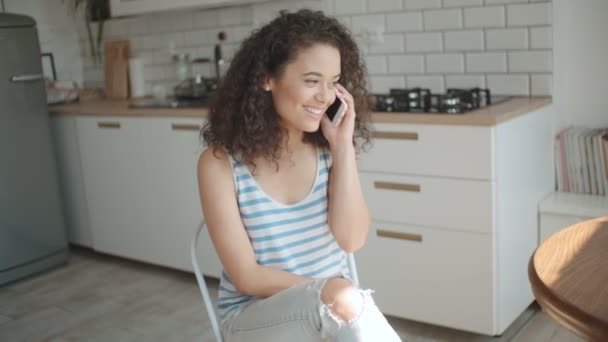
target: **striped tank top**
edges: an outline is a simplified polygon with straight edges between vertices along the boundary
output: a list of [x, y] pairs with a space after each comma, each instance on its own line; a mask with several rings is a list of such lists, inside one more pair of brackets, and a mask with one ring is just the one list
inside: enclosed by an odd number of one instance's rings
[[[329, 227], [327, 219], [328, 207], [328, 191], [329, 171], [332, 161], [329, 151], [317, 148], [317, 169], [316, 178], [308, 195], [298, 203], [287, 205], [276, 201], [266, 194], [253, 177], [244, 163], [230, 159], [234, 176], [236, 194], [241, 218], [253, 247], [257, 263], [264, 266], [276, 268], [299, 275], [312, 278], [321, 278], [336, 275], [341, 272], [349, 276], [346, 254], [338, 245]], [[262, 298], [243, 295], [237, 292], [227, 273], [223, 270], [220, 282], [218, 304], [221, 322], [234, 316], [247, 305]]]

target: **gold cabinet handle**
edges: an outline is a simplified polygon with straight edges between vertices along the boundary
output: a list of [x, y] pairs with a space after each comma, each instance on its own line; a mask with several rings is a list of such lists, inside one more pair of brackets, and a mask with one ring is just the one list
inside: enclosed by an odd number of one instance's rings
[[372, 137], [378, 139], [391, 139], [406, 140], [410, 140], [417, 141], [418, 139], [418, 133], [416, 132], [381, 132], [375, 131], [377, 132], [372, 132]]
[[98, 122], [97, 124], [98, 128], [107, 129], [120, 129], [121, 125], [119, 122]]
[[422, 242], [422, 235], [418, 234], [406, 233], [392, 231], [380, 229], [376, 229], [376, 235], [380, 237], [383, 237], [404, 240]]
[[374, 187], [378, 189], [396, 190], [414, 192], [420, 192], [421, 188], [419, 184], [398, 183], [378, 181], [374, 181]]
[[197, 132], [201, 130], [201, 128], [199, 125], [193, 124], [179, 124], [173, 123], [171, 124], [172, 130], [191, 131], [197, 131]]

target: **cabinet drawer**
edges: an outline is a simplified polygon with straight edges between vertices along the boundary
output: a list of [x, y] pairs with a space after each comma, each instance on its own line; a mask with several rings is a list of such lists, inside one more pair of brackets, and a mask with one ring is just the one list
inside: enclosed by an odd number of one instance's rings
[[360, 155], [359, 170], [366, 171], [401, 173], [479, 179], [494, 179], [494, 174], [491, 155], [493, 147], [493, 127], [423, 125], [375, 124], [371, 149]]
[[417, 224], [434, 227], [444, 227], [453, 229], [480, 232], [492, 232], [493, 194], [494, 182], [470, 180], [430, 177], [408, 176], [388, 174], [361, 172], [360, 177], [363, 191], [373, 219], [393, 222]]
[[375, 290], [374, 298], [381, 311], [387, 314], [418, 321], [488, 334], [493, 334], [492, 249], [492, 235], [435, 229], [373, 221], [367, 243], [356, 255], [358, 272], [363, 287]]

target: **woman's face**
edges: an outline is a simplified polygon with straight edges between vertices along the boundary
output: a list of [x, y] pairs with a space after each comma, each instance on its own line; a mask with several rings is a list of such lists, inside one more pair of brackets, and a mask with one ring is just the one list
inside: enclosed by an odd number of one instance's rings
[[288, 129], [290, 133], [313, 132], [317, 131], [322, 117], [327, 109], [333, 102], [336, 96], [335, 85], [340, 78], [341, 62], [339, 50], [329, 45], [317, 43], [309, 47], [300, 49], [296, 58], [285, 66], [283, 73], [279, 78], [269, 78], [264, 86], [265, 90], [269, 90], [272, 94], [274, 106], [279, 116], [281, 126]]

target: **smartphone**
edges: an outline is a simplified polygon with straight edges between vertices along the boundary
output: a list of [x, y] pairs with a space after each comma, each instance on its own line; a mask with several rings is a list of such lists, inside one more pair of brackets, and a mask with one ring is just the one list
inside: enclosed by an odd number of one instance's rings
[[341, 121], [347, 109], [347, 104], [341, 100], [337, 95], [335, 101], [330, 105], [326, 111], [325, 115], [332, 123], [335, 128]]

